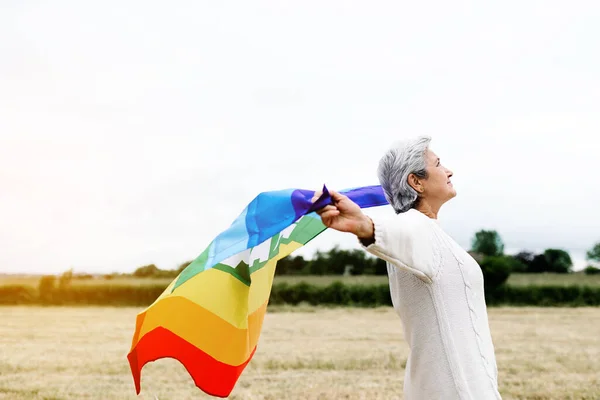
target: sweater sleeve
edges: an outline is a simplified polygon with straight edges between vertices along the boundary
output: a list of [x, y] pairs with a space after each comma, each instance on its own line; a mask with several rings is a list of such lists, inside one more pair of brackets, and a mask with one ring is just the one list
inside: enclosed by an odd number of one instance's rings
[[440, 244], [433, 225], [424, 220], [395, 216], [391, 218], [372, 218], [374, 229], [374, 242], [367, 245], [361, 242], [361, 246], [370, 253], [388, 262], [398, 268], [406, 270], [414, 274], [427, 283], [433, 283], [441, 267]]

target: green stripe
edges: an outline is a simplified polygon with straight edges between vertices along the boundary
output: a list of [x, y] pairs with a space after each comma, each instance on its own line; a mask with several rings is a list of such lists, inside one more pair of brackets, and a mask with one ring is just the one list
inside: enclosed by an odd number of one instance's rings
[[188, 265], [180, 274], [176, 279], [176, 282], [171, 291], [171, 293], [179, 286], [196, 275], [204, 270], [204, 267], [208, 258], [210, 246], [204, 250], [204, 252]]
[[238, 266], [234, 268], [230, 266], [223, 264], [216, 264], [213, 268], [230, 274], [236, 278], [247, 286], [250, 286], [250, 278], [248, 264], [242, 261]]
[[[264, 261], [254, 260], [253, 265], [249, 266], [246, 262], [241, 261], [235, 268], [224, 264], [219, 263], [212, 267], [224, 272], [230, 274], [249, 287], [251, 283], [251, 274], [259, 270], [275, 257], [283, 258], [292, 252], [283, 255], [279, 254], [281, 245], [295, 242], [299, 243], [303, 246], [326, 229], [320, 219], [307, 216], [303, 216], [294, 224], [295, 226], [289, 237], [280, 239], [280, 233], [275, 234], [271, 239], [269, 254], [268, 260]], [[199, 273], [203, 272], [206, 262], [208, 258], [209, 248], [208, 248], [196, 259], [178, 276], [177, 281], [171, 292], [183, 283]]]
[[[292, 253], [280, 254], [280, 246], [294, 242], [300, 243], [303, 246], [327, 228], [321, 223], [321, 221], [314, 218], [304, 216], [296, 224], [296, 226], [288, 238], [281, 238], [281, 240], [277, 241], [272, 240], [269, 260], [276, 256], [280, 259], [287, 256]], [[263, 267], [269, 261], [266, 261], [259, 264], [254, 264], [250, 269], [250, 274], [252, 274]]]

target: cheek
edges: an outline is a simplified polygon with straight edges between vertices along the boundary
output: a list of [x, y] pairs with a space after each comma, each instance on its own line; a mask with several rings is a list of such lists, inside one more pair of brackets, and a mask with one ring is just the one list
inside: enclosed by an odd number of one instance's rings
[[440, 170], [440, 171], [437, 176], [437, 181], [438, 181], [440, 185], [447, 185], [448, 179], [447, 174], [446, 176], [445, 172]]

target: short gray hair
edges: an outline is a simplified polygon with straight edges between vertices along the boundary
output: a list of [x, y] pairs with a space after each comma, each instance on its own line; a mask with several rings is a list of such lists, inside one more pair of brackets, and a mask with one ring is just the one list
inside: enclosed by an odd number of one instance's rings
[[406, 140], [395, 143], [384, 155], [379, 162], [378, 173], [378, 177], [385, 194], [386, 198], [397, 214], [402, 213], [407, 211], [415, 206], [418, 200], [418, 193], [408, 184], [408, 177], [411, 173], [420, 178], [427, 179], [426, 165], [427, 167], [426, 153], [432, 138], [428, 136], [422, 136], [414, 139]]

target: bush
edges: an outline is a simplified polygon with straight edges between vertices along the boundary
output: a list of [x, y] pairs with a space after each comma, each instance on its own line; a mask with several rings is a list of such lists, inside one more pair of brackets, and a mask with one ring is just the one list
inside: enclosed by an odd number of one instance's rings
[[63, 273], [59, 278], [58, 286], [59, 290], [65, 290], [70, 287], [73, 277], [73, 273], [72, 269]]
[[587, 266], [584, 271], [586, 275], [591, 275], [600, 274], [600, 269], [590, 265], [591, 266]]
[[3, 286], [0, 286], [0, 305], [10, 305], [29, 304], [37, 302], [37, 295], [36, 291], [32, 287], [23, 285], [7, 285]]
[[40, 300], [43, 302], [51, 303], [54, 296], [55, 289], [56, 285], [56, 277], [52, 275], [47, 275], [41, 277], [38, 288], [39, 296]]
[[54, 304], [102, 305], [123, 306], [147, 306], [154, 302], [163, 292], [166, 288], [166, 285], [144, 285], [140, 286], [118, 285], [82, 285], [71, 287], [69, 291], [64, 291], [54, 298]]
[[503, 285], [492, 291], [486, 293], [486, 304], [491, 305], [535, 306], [600, 306], [600, 288], [596, 288], [581, 286], [534, 286], [512, 287], [507, 285]]
[[514, 262], [511, 257], [501, 256], [492, 256], [488, 257], [485, 257], [480, 264], [484, 277], [484, 287], [486, 292], [494, 290], [505, 283], [510, 275]]
[[346, 285], [338, 281], [324, 287], [318, 286], [314, 286], [304, 282], [291, 286], [286, 283], [277, 284], [272, 287], [269, 304], [277, 305], [286, 304], [296, 305], [300, 303], [308, 303], [314, 305], [368, 306], [372, 306], [391, 305], [391, 299], [388, 285]]
[[342, 305], [351, 303], [350, 287], [338, 281], [331, 284], [323, 288], [319, 291], [318, 296], [319, 303], [324, 304], [342, 304]]
[[528, 269], [528, 265], [520, 258], [515, 256], [512, 256], [508, 257], [511, 273], [525, 273]]
[[307, 302], [314, 305], [319, 303], [315, 295], [317, 288], [305, 282], [301, 282], [296, 285], [291, 286], [286, 283], [275, 285], [272, 288], [270, 296], [270, 301], [274, 304], [287, 304], [296, 305], [302, 302]]
[[[41, 279], [38, 292], [32, 287], [21, 285], [0, 286], [0, 304], [9, 305], [20, 304], [77, 305], [97, 305], [146, 307], [153, 303], [165, 290], [166, 284], [147, 285], [105, 284], [72, 285], [61, 290], [56, 287], [54, 276], [48, 276]], [[388, 284], [363, 285], [357, 284], [348, 285], [338, 281], [324, 287], [303, 282], [293, 285], [282, 283], [273, 285], [270, 295], [269, 305], [285, 304], [294, 305], [305, 303], [313, 305], [326, 305], [372, 307], [392, 305]], [[491, 306], [495, 305], [532, 306], [600, 306], [600, 287], [570, 286], [521, 286], [513, 287], [503, 283], [491, 289], [487, 287], [485, 295], [487, 304]], [[490, 267], [497, 276], [504, 263], [493, 259], [486, 261], [486, 267]]]

